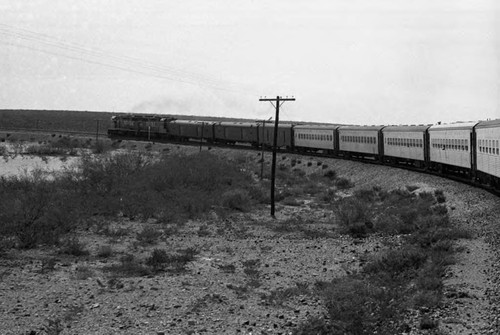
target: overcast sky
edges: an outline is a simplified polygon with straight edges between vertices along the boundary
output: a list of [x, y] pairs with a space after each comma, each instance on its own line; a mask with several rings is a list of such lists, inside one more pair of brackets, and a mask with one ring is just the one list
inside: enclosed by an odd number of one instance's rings
[[0, 108], [57, 109], [144, 112], [255, 118], [260, 120], [274, 115], [271, 104], [257, 101], [260, 96], [295, 96], [297, 100], [283, 104], [281, 119], [354, 124], [415, 124], [500, 118], [500, 4], [495, 0], [231, 0], [84, 0], [0, 0]]

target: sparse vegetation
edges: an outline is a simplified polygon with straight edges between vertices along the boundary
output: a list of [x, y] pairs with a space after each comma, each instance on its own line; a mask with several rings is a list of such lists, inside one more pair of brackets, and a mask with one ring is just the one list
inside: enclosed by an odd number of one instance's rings
[[160, 236], [160, 232], [155, 228], [150, 226], [145, 226], [137, 235], [136, 237], [138, 241], [142, 244], [146, 245], [147, 244], [152, 245], [150, 244], [155, 244]]
[[79, 257], [80, 256], [84, 256], [89, 254], [89, 251], [85, 248], [85, 244], [78, 239], [77, 237], [73, 236], [66, 238], [62, 243], [62, 245], [59, 251], [61, 254], [65, 254]]
[[[443, 286], [442, 281], [446, 266], [453, 263], [454, 239], [469, 237], [463, 231], [452, 226], [447, 214], [438, 203], [439, 192], [435, 196], [427, 193], [415, 194], [408, 188], [387, 192], [377, 188], [355, 192], [354, 196], [339, 201], [336, 208], [340, 224], [344, 232], [358, 238], [372, 233], [395, 235], [404, 234], [399, 247], [383, 251], [368, 258], [360, 272], [325, 283], [318, 283], [317, 288], [328, 310], [329, 322], [322, 318], [314, 318], [301, 326], [296, 334], [301, 334], [318, 329], [332, 328], [324, 334], [337, 333], [363, 334], [368, 331], [389, 334], [400, 333], [401, 322], [397, 322], [408, 308], [424, 307], [428, 309], [434, 308], [441, 303]], [[438, 323], [424, 315], [421, 322], [420, 329], [434, 329]], [[372, 222], [368, 219], [376, 217]]]
[[[242, 169], [237, 164], [253, 165], [252, 159], [240, 156], [230, 163], [206, 152], [191, 156], [156, 155], [134, 152], [83, 156], [79, 169], [49, 181], [37, 175], [0, 180], [0, 196], [7, 203], [0, 203], [0, 237], [18, 248], [33, 248], [43, 245], [56, 246], [60, 254], [41, 258], [41, 273], [49, 277], [69, 269], [71, 278], [99, 284], [98, 292], [159, 289], [143, 284], [177, 274], [188, 291], [195, 282], [188, 277], [188, 269], [203, 276], [207, 268], [225, 279], [223, 286], [240, 300], [257, 294], [261, 305], [274, 309], [287, 309], [298, 301], [307, 306], [309, 299], [322, 302], [327, 315], [314, 315], [305, 322], [290, 328], [295, 334], [362, 334], [376, 332], [382, 334], [400, 334], [407, 326], [401, 322], [408, 309], [424, 311], [431, 310], [442, 303], [443, 282], [446, 266], [454, 262], [455, 240], [472, 236], [469, 231], [453, 227], [443, 191], [423, 192], [411, 184], [400, 190], [388, 191], [379, 188], [348, 190], [355, 185], [322, 162], [303, 162], [318, 172], [296, 168], [301, 162], [291, 158], [288, 166], [284, 156], [278, 172], [277, 198], [281, 212], [277, 220], [261, 220], [249, 212], [256, 203], [269, 203], [269, 181], [258, 182], [250, 177], [251, 169]], [[299, 283], [286, 287], [268, 288], [268, 276], [284, 276], [266, 256], [283, 252], [283, 258], [293, 257], [284, 244], [293, 241], [307, 244], [306, 253], [323, 246], [338, 234], [351, 235], [334, 241], [353, 249], [362, 246], [360, 258], [352, 261], [359, 270], [351, 271], [350, 259], [341, 265], [347, 276], [331, 280]], [[226, 309], [227, 298], [219, 292], [194, 296], [188, 306], [189, 313], [197, 313], [216, 304]], [[59, 333], [85, 309], [76, 305], [60, 318], [51, 320], [44, 332]], [[77, 239], [76, 229], [101, 235], [92, 252], [97, 258], [75, 259], [89, 254], [83, 239]], [[387, 238], [387, 249], [373, 250], [363, 244], [368, 236]], [[440, 324], [425, 313], [416, 327], [435, 331]], [[60, 148], [70, 148], [75, 144], [62, 137], [55, 137]], [[335, 267], [324, 262], [315, 275], [325, 275]], [[174, 249], [196, 236], [196, 248]], [[266, 227], [266, 235], [252, 235], [256, 226]], [[242, 257], [240, 245], [246, 245], [248, 239], [250, 252]], [[121, 245], [103, 245], [106, 236]], [[213, 243], [218, 238], [224, 239], [224, 249]], [[99, 279], [102, 269], [107, 276], [103, 285]], [[203, 250], [203, 257], [193, 263], [199, 250]], [[98, 267], [86, 265], [89, 259], [98, 263]], [[268, 236], [276, 243], [271, 245], [264, 239]], [[211, 251], [226, 253], [221, 257]], [[145, 307], [155, 310], [155, 305]]]

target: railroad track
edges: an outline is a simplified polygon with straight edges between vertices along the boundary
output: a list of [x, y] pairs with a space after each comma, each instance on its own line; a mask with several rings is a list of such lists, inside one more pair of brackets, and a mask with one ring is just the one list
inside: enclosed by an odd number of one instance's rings
[[94, 132], [69, 130], [44, 129], [24, 128], [4, 128], [0, 127], [0, 132], [4, 132], [27, 133], [50, 134], [61, 134], [74, 135], [91, 136], [95, 136], [98, 134], [99, 137], [107, 137], [107, 132], [97, 132], [99, 133]]
[[[349, 160], [369, 164], [387, 166], [440, 177], [452, 180], [475, 187], [483, 189], [495, 195], [500, 197], [500, 191], [487, 185], [476, 183], [471, 179], [449, 174], [444, 175], [432, 170], [419, 168], [413, 166], [407, 165], [391, 164], [387, 163], [383, 164], [377, 160], [359, 159], [361, 158], [343, 156], [341, 157], [323, 153], [313, 152], [300, 152], [284, 149], [278, 149], [277, 152], [280, 153], [299, 155], [310, 157], [331, 158]], [[183, 145], [197, 147], [218, 147], [252, 151], [261, 151], [263, 148], [256, 148], [247, 144], [231, 144], [188, 141], [177, 141], [162, 139], [148, 139], [139, 137], [135, 138], [131, 138], [126, 136], [113, 136], [112, 139], [121, 140], [131, 140], [145, 142], [149, 142], [168, 143], [178, 145]], [[0, 128], [0, 132], [34, 133], [35, 134], [60, 134], [76, 136], [89, 136], [99, 138], [99, 137], [108, 138], [108, 134], [101, 132], [76, 131], [72, 130], [41, 129], [25, 128]], [[272, 152], [272, 148], [265, 147], [264, 152]]]

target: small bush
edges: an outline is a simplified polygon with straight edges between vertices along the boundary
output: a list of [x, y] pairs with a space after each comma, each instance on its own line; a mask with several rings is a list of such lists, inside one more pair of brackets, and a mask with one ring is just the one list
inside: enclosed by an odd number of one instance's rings
[[94, 274], [94, 272], [90, 267], [86, 266], [78, 266], [75, 271], [75, 278], [79, 280], [85, 280], [92, 277]]
[[380, 276], [388, 276], [395, 279], [398, 276], [405, 275], [409, 272], [413, 273], [425, 264], [428, 256], [422, 249], [407, 247], [399, 250], [391, 250], [383, 253], [367, 264], [364, 268], [365, 273]]
[[[380, 327], [381, 321], [390, 317], [397, 317], [398, 313], [397, 307], [390, 303], [395, 297], [391, 290], [373, 284], [364, 280], [352, 278], [339, 278], [325, 285], [321, 291], [330, 319], [330, 323], [333, 330], [332, 334], [367, 334], [367, 331], [373, 332]], [[381, 334], [388, 332], [380, 331]]]
[[307, 335], [311, 334], [320, 335], [327, 335], [336, 334], [333, 329], [329, 323], [325, 318], [321, 317], [310, 317], [304, 322], [299, 324], [297, 329], [293, 331], [292, 335]]
[[342, 177], [341, 177], [336, 180], [335, 184], [337, 187], [338, 188], [342, 190], [348, 189], [354, 187], [354, 183], [350, 180], [346, 178]]
[[350, 198], [345, 198], [336, 205], [336, 215], [338, 219], [341, 229], [345, 233], [350, 233], [358, 237], [364, 237], [370, 225], [366, 223], [368, 223], [368, 208], [366, 204], [356, 199]]
[[434, 194], [438, 203], [442, 203], [446, 202], [446, 198], [444, 194], [444, 191], [440, 189], [438, 189], [434, 191]]
[[225, 273], [235, 273], [236, 268], [234, 264], [223, 264], [218, 266], [221, 271]]
[[100, 258], [108, 258], [113, 255], [113, 250], [111, 246], [109, 245], [102, 245], [104, 246], [100, 246], [97, 252], [97, 256]]
[[150, 226], [146, 226], [139, 233], [138, 232], [136, 237], [139, 242], [143, 244], [149, 244], [149, 245], [157, 243], [160, 233], [156, 228]]
[[149, 268], [141, 264], [135, 259], [133, 255], [127, 254], [120, 258], [120, 263], [109, 266], [103, 269], [116, 275], [125, 277], [144, 276], [149, 275], [151, 272]]
[[297, 283], [295, 287], [282, 288], [273, 290], [267, 295], [265, 294], [261, 296], [261, 300], [265, 301], [267, 304], [275, 306], [282, 306], [285, 302], [289, 301], [295, 297], [301, 295], [310, 295], [311, 293], [306, 284], [301, 283]]
[[206, 224], [202, 224], [198, 229], [197, 235], [201, 237], [206, 237], [211, 235], [211, 233], [208, 225]]
[[146, 263], [147, 265], [152, 267], [155, 271], [159, 271], [163, 269], [168, 262], [170, 261], [170, 257], [168, 256], [166, 251], [162, 249], [154, 249], [149, 258], [147, 258]]
[[224, 207], [236, 210], [243, 211], [247, 211], [251, 204], [251, 199], [249, 194], [246, 190], [240, 189], [236, 189], [232, 190], [229, 190], [222, 194], [222, 198], [221, 202]]
[[79, 257], [80, 256], [82, 256], [89, 255], [89, 251], [85, 248], [85, 244], [75, 237], [71, 237], [63, 241], [63, 242], [62, 246], [59, 251], [60, 253]]
[[424, 330], [429, 329], [434, 329], [438, 327], [439, 326], [439, 322], [430, 318], [429, 316], [425, 315], [421, 318], [420, 325], [419, 324], [420, 329]]
[[412, 192], [420, 188], [419, 186], [413, 185], [407, 185], [406, 188], [409, 192]]

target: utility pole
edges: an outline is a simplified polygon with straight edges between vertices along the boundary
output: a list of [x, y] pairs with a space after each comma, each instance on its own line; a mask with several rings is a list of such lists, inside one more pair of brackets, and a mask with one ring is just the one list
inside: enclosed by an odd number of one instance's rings
[[[268, 101], [274, 106], [276, 110], [274, 130], [272, 163], [271, 182], [271, 216], [275, 219], [275, 180], [276, 164], [277, 142], [278, 135], [279, 113], [279, 109], [282, 104], [286, 101], [295, 101], [295, 98], [287, 98], [289, 97], [284, 98], [276, 95], [276, 98], [260, 98], [259, 101]], [[275, 104], [272, 103], [275, 102]]]
[[[261, 181], [263, 179], [264, 161], [264, 152], [265, 148], [263, 140], [262, 139], [261, 152], [261, 166], [260, 177]], [[271, 117], [267, 120], [262, 120], [263, 127], [262, 130], [262, 136], [264, 136], [265, 130], [265, 124], [273, 118]]]
[[203, 121], [201, 126], [201, 130], [200, 143], [199, 152], [203, 151], [202, 150], [203, 141], [204, 137], [203, 135], [204, 131], [204, 121]]
[[97, 119], [96, 120], [96, 142], [98, 142], [99, 134], [99, 121], [101, 120]]

